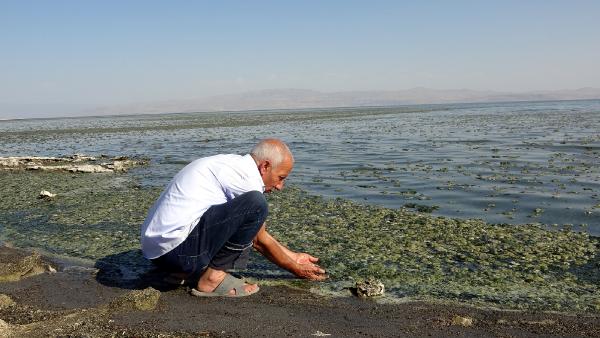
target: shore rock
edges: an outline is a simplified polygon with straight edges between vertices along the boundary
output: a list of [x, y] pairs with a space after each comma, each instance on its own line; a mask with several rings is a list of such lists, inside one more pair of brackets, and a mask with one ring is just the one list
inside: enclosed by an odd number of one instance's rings
[[0, 336], [3, 337], [11, 337], [11, 329], [10, 324], [6, 323], [4, 320], [0, 319]]
[[380, 296], [384, 294], [385, 289], [384, 284], [380, 281], [372, 277], [365, 280], [356, 282], [356, 292], [357, 296], [363, 298]]
[[[15, 302], [9, 296], [4, 294], [0, 294], [0, 310], [4, 309], [11, 306], [15, 304]], [[1, 324], [0, 326], [1, 328]]]
[[452, 325], [458, 326], [469, 327], [473, 325], [473, 319], [469, 317], [465, 317], [457, 315], [453, 317], [452, 321]]
[[37, 157], [33, 156], [15, 157], [0, 157], [0, 169], [7, 170], [29, 170], [52, 171], [63, 171], [75, 173], [99, 173], [122, 172], [127, 171], [129, 168], [147, 164], [147, 160], [138, 160], [132, 159], [122, 156], [112, 158], [110, 162], [98, 163], [98, 158], [79, 154], [65, 157]]
[[157, 290], [151, 287], [149, 287], [143, 290], [135, 290], [128, 293], [120, 297], [113, 301], [109, 304], [109, 308], [114, 311], [129, 311], [133, 310], [148, 311], [153, 310], [156, 306], [160, 297], [160, 291]]
[[0, 281], [17, 281], [23, 278], [43, 273], [48, 265], [48, 263], [44, 262], [41, 256], [37, 252], [29, 253], [5, 247], [0, 252]]

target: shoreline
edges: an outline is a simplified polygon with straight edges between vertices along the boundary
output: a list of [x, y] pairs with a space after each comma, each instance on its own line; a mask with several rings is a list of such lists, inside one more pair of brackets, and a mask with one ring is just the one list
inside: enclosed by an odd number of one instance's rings
[[[535, 337], [540, 336], [600, 337], [600, 315], [553, 313], [547, 312], [485, 309], [459, 304], [444, 304], [420, 301], [392, 304], [385, 304], [353, 297], [329, 297], [290, 287], [262, 285], [260, 292], [250, 297], [236, 298], [199, 298], [191, 296], [184, 287], [170, 288], [156, 280], [149, 280], [151, 287], [112, 284], [98, 277], [103, 272], [86, 269], [64, 268], [48, 257], [42, 257], [42, 265], [56, 265], [56, 272], [47, 271], [12, 282], [0, 282], [0, 310], [0, 332], [9, 337], [62, 336], [81, 336], [108, 337], [118, 335], [128, 337], [198, 337], [315, 336], [406, 336], [410, 337], [433, 336], [483, 337], [498, 336]], [[28, 257], [25, 250], [0, 247], [1, 266], [6, 264], [9, 257]]]

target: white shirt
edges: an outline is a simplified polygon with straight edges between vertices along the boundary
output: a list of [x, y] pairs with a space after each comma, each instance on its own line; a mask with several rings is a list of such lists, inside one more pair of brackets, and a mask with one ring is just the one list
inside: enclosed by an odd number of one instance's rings
[[163, 255], [176, 247], [184, 241], [207, 209], [214, 205], [223, 204], [244, 193], [254, 190], [264, 192], [264, 185], [256, 164], [254, 160], [249, 154], [244, 156], [229, 154], [222, 154], [198, 159], [185, 166], [172, 180], [149, 211], [146, 219], [141, 228], [141, 245], [144, 256], [149, 259], [153, 259]]

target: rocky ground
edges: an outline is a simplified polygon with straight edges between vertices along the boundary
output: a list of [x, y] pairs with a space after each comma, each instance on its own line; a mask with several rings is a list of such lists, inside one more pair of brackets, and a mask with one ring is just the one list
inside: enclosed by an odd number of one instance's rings
[[170, 287], [163, 283], [157, 274], [149, 274], [135, 281], [126, 283], [106, 277], [101, 269], [64, 263], [22, 250], [0, 246], [0, 336], [7, 337], [198, 337], [315, 336], [348, 337], [354, 336], [455, 337], [600, 337], [600, 316], [589, 314], [569, 314], [538, 312], [506, 311], [436, 303], [413, 302], [398, 304], [381, 304], [371, 299], [361, 299], [354, 297], [329, 297], [314, 294], [307, 290], [278, 286], [263, 286], [258, 294], [243, 298], [197, 298], [190, 295], [185, 287]]

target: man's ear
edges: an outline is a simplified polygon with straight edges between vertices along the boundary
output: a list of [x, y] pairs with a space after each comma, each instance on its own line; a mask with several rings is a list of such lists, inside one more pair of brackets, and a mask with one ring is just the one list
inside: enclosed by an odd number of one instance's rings
[[269, 160], [265, 160], [259, 164], [259, 170], [261, 175], [262, 175], [268, 172], [271, 168], [271, 164]]

